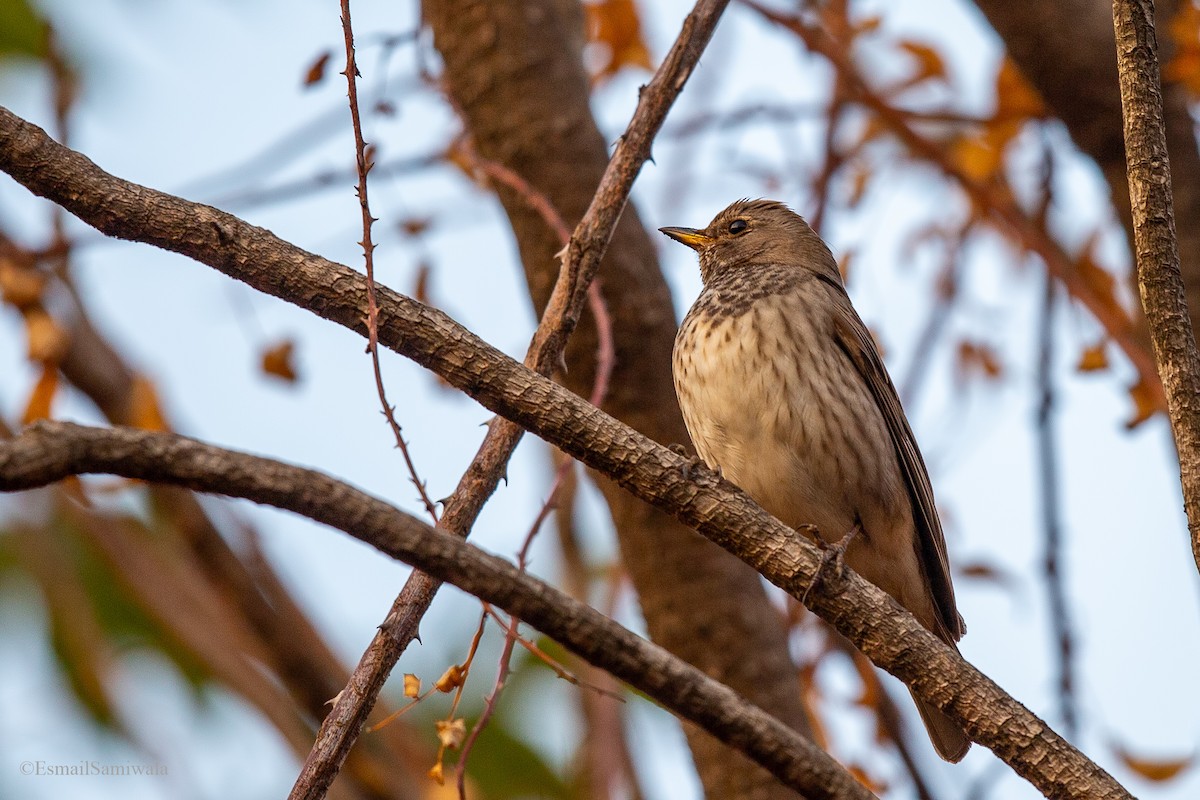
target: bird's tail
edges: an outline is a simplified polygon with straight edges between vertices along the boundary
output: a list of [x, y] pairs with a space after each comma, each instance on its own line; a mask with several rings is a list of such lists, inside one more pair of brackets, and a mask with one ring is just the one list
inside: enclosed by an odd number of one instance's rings
[[965, 755], [970, 747], [971, 742], [959, 725], [934, 706], [919, 698], [914, 694], [913, 699], [930, 738], [940, 756], [948, 762], [959, 762]]

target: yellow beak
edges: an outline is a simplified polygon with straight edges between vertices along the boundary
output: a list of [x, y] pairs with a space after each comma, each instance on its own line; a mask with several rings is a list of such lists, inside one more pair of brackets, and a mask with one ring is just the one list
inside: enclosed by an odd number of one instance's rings
[[677, 227], [664, 227], [659, 229], [663, 233], [675, 240], [693, 249], [698, 251], [710, 244], [713, 240], [702, 231], [693, 228]]

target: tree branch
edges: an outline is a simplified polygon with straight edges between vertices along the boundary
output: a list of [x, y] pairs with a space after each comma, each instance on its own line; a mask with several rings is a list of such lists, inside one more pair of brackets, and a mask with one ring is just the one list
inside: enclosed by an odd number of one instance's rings
[[589, 607], [509, 564], [320, 472], [211, 446], [174, 434], [149, 432], [126, 428], [90, 428], [62, 422], [39, 422], [0, 446], [0, 490], [17, 491], [46, 485], [72, 475], [105, 473], [241, 498], [295, 512], [340, 530], [431, 575], [435, 575], [533, 625], [591, 663], [606, 670], [760, 763], [786, 784], [812, 798], [867, 800], [875, 796], [814, 744], [718, 682]]
[[1200, 356], [1189, 320], [1175, 231], [1170, 169], [1166, 144], [1152, 0], [1114, 0], [1113, 9], [1119, 79], [1123, 109], [1128, 179], [1133, 220], [1139, 294], [1150, 329], [1155, 357], [1166, 394], [1169, 415], [1179, 455], [1182, 487], [1194, 558], [1200, 570]]
[[[989, 748], [1047, 796], [1097, 799], [1130, 797], [1118, 783], [983, 674], [954, 653], [881, 590], [848, 569], [842, 579], [812, 583], [822, 555], [794, 531], [766, 513], [736, 487], [632, 430], [567, 390], [520, 365], [438, 311], [380, 286], [380, 343], [430, 369], [473, 398], [604, 474], [639, 498], [662, 509], [742, 559], [838, 629], [879, 666], [890, 672], [960, 723], [973, 740]], [[0, 108], [0, 167], [36, 194], [49, 198], [109, 235], [143, 241], [190, 257], [365, 336], [364, 278], [354, 271], [303, 250], [223, 212], [124, 181], [104, 172], [82, 155], [53, 142], [41, 129]]]

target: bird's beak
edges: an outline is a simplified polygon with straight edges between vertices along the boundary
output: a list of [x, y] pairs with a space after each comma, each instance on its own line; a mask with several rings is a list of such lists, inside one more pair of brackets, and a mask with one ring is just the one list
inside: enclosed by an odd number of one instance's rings
[[679, 227], [664, 227], [659, 229], [662, 233], [694, 250], [699, 251], [711, 243], [712, 239], [706, 235], [703, 231], [691, 228]]

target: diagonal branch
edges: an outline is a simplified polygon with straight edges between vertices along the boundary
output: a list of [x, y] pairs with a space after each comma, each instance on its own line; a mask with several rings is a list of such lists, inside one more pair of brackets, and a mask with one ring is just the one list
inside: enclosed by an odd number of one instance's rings
[[[577, 324], [590, 286], [639, 170], [649, 156], [650, 145], [704, 49], [728, 0], [701, 0], [685, 20], [677, 40], [652, 80], [644, 89], [627, 130], [610, 161], [591, 204], [567, 247], [554, 293], [531, 342], [524, 364], [540, 374], [547, 374], [562, 361], [566, 340]], [[411, 574], [324, 722], [289, 796], [290, 800], [321, 797], [341, 767], [396, 662], [417, 635], [419, 625], [441, 582], [419, 572]], [[491, 423], [480, 448], [445, 507], [438, 527], [466, 538], [486, 500], [493, 494], [524, 431], [508, 420], [498, 418]], [[378, 331], [377, 319], [372, 313], [368, 339], [374, 345]], [[365, 203], [365, 177], [360, 188]], [[364, 226], [370, 217], [364, 206]], [[348, 59], [353, 48], [347, 40]]]
[[[740, 490], [627, 427], [564, 388], [523, 367], [440, 312], [380, 286], [380, 343], [428, 368], [488, 408], [518, 424], [607, 476], [642, 500], [656, 506], [734, 554], [796, 598], [807, 597], [806, 605], [847, 637], [873, 661], [960, 723], [973, 740], [987, 747], [1048, 796], [1097, 799], [1130, 797], [1114, 779], [983, 674], [960, 658], [882, 591], [849, 570], [842, 580], [811, 582], [822, 560], [815, 547], [756, 505]], [[193, 258], [239, 280], [364, 335], [364, 278], [354, 271], [303, 250], [217, 209], [190, 202], [110, 176], [82, 155], [52, 141], [41, 129], [0, 108], [0, 168], [37, 194], [48, 198], [109, 235], [152, 244]]]
[[12, 491], [37, 487], [77, 474], [106, 473], [242, 498], [292, 511], [340, 530], [484, 600], [537, 627], [592, 664], [601, 667], [760, 763], [786, 784], [812, 798], [867, 800], [875, 796], [814, 744], [718, 682], [584, 604], [522, 572], [512, 564], [442, 532], [393, 507], [320, 472], [211, 446], [174, 434], [149, 432], [126, 428], [89, 428], [61, 422], [41, 422], [27, 429], [15, 439], [0, 443], [0, 490]]

